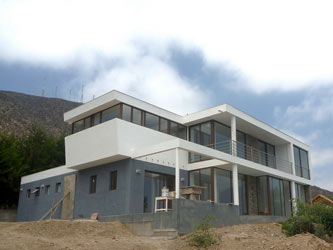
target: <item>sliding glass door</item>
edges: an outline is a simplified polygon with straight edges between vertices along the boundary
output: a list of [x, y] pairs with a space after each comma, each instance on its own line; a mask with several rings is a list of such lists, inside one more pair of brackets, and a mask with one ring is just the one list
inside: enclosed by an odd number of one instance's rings
[[175, 189], [175, 178], [174, 176], [157, 173], [151, 172], [146, 171], [144, 177], [144, 212], [153, 212], [154, 206], [155, 197], [161, 196], [162, 189], [165, 185], [169, 190], [170, 191], [174, 191]]

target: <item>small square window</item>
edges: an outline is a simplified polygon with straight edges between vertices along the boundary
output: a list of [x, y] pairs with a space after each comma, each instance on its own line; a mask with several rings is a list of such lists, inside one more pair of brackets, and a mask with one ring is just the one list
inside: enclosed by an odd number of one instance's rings
[[117, 188], [117, 171], [112, 171], [110, 174], [110, 190], [116, 190]]
[[40, 187], [36, 187], [36, 189], [34, 191], [36, 197], [40, 195]]
[[56, 193], [60, 193], [61, 189], [61, 183], [59, 182], [60, 183], [56, 183], [55, 190]]
[[90, 179], [90, 193], [96, 193], [96, 192], [97, 176], [95, 175], [93, 176], [91, 176]]
[[45, 194], [48, 195], [50, 194], [50, 185], [46, 185], [45, 188]]
[[31, 189], [28, 189], [26, 193], [26, 198], [30, 198], [31, 194]]

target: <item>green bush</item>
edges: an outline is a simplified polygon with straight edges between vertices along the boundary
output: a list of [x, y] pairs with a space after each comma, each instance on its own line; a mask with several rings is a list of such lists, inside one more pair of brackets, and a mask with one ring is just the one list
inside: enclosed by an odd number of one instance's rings
[[295, 215], [287, 219], [282, 225], [282, 229], [288, 237], [300, 233], [306, 233], [306, 232], [314, 234], [317, 236], [326, 240], [329, 238], [333, 237], [333, 207], [329, 206], [324, 203], [318, 202], [313, 205], [308, 204], [297, 201], [297, 211]]
[[211, 245], [215, 244], [217, 241], [215, 236], [212, 231], [213, 225], [210, 223], [213, 218], [213, 217], [209, 215], [205, 215], [202, 221], [197, 228], [195, 232], [191, 233], [188, 237], [189, 242], [194, 246], [201, 248], [205, 248], [205, 249]]

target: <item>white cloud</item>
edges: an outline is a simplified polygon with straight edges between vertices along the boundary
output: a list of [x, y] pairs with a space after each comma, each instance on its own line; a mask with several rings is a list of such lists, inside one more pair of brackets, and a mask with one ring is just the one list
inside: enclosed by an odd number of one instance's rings
[[169, 45], [177, 42], [184, 50], [201, 49], [207, 63], [218, 65], [226, 64], [240, 73], [241, 79], [250, 90], [259, 93], [274, 90], [288, 91], [297, 90], [311, 86], [319, 86], [332, 85], [333, 81], [333, 34], [330, 29], [333, 18], [332, 12], [333, 2], [328, 0], [310, 1], [299, 0], [293, 1], [269, 1], [265, 0], [243, 1], [239, 0], [231, 1], [108, 1], [61, 0], [55, 1], [34, 0], [27, 1], [4, 1], [0, 2], [0, 59], [10, 62], [20, 61], [36, 64], [44, 64], [54, 67], [65, 67], [69, 65], [90, 66], [95, 64], [99, 54], [111, 58], [121, 58], [136, 57], [143, 53], [141, 46], [136, 46], [138, 42], [149, 48], [151, 56], [166, 57]]
[[128, 60], [124, 63], [112, 68], [112, 69], [103, 71], [97, 78], [87, 84], [86, 88], [85, 95], [91, 98], [94, 95], [98, 96], [113, 89], [115, 89], [139, 98], [143, 96], [145, 101], [152, 103], [158, 106], [178, 113], [184, 115], [196, 111], [208, 105], [209, 102], [206, 93], [201, 90], [180, 77], [169, 65], [155, 58], [147, 56]]
[[326, 167], [329, 166], [333, 167], [333, 148], [330, 148], [320, 149], [319, 148], [313, 151], [311, 156], [312, 156], [313, 167], [316, 168]]

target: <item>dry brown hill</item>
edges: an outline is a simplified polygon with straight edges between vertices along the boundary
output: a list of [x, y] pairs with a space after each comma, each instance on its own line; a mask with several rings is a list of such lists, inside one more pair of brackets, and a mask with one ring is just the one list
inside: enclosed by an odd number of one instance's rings
[[63, 120], [63, 113], [80, 105], [80, 103], [73, 102], [61, 99], [36, 96], [29, 95], [15, 92], [3, 91], [0, 90], [0, 131], [12, 132], [21, 135], [28, 129], [31, 124], [38, 124], [46, 128], [50, 133], [59, 134], [65, 130], [69, 131], [69, 127]]

